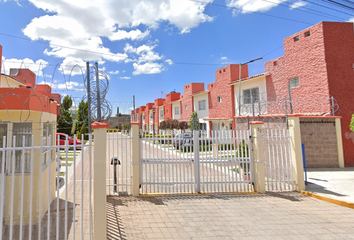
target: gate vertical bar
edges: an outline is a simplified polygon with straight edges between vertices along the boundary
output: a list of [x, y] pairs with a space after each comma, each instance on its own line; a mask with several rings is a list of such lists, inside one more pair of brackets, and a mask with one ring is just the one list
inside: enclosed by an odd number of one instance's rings
[[200, 193], [200, 167], [199, 150], [199, 131], [194, 131], [193, 136], [194, 157], [194, 162], [195, 178], [195, 182], [196, 186], [195, 189], [196, 193]]
[[107, 135], [107, 128], [109, 127], [109, 123], [98, 122], [94, 122], [91, 127], [95, 129], [94, 154], [94, 216], [94, 239], [106, 239], [106, 230], [107, 232], [106, 223], [106, 157]]

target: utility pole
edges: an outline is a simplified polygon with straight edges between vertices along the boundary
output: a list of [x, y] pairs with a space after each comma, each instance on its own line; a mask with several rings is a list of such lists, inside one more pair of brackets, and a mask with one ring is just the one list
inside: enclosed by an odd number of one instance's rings
[[88, 126], [89, 134], [91, 134], [91, 97], [90, 80], [90, 67], [89, 62], [86, 62], [87, 74], [87, 87], [88, 103]]
[[97, 121], [100, 122], [101, 122], [102, 118], [101, 120], [101, 105], [100, 92], [99, 75], [98, 64], [96, 61], [95, 65], [96, 75], [96, 79], [97, 95]]
[[250, 63], [263, 59], [264, 58], [259, 58], [252, 60], [245, 63], [240, 63], [239, 66], [239, 101], [238, 105], [239, 109], [239, 116], [241, 116], [241, 74], [242, 66], [247, 64]]

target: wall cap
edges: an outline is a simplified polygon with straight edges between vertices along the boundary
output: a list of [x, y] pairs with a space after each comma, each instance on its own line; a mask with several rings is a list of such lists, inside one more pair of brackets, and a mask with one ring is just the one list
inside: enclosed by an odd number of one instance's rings
[[108, 128], [110, 127], [110, 124], [103, 122], [95, 122], [91, 124], [91, 126], [93, 129]]
[[264, 124], [264, 122], [260, 121], [250, 121], [249, 124], [252, 125], [260, 124]]
[[323, 119], [334, 119], [338, 118], [340, 119], [343, 117], [341, 116], [302, 116], [299, 118], [305, 118], [316, 119], [314, 118]]
[[138, 122], [131, 122], [131, 125], [140, 125], [140, 123]]

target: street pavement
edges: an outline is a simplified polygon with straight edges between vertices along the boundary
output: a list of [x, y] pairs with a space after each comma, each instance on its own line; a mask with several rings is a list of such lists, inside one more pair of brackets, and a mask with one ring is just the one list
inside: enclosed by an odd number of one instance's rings
[[189, 196], [144, 197], [138, 198], [127, 196], [111, 196], [107, 198], [108, 234], [107, 239], [216, 239], [297, 239], [354, 239], [354, 209], [348, 208], [333, 204], [294, 192], [281, 193], [225, 195], [219, 194], [209, 195]]
[[354, 167], [349, 168], [318, 168], [308, 169], [307, 176], [308, 183], [306, 187], [306, 191], [322, 196], [333, 199], [341, 201], [349, 202], [354, 204]]

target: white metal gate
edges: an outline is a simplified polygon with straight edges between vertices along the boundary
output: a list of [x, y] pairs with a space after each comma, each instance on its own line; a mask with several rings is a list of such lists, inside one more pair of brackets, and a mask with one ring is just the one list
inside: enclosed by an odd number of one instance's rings
[[184, 193], [207, 192], [230, 192], [253, 191], [253, 163], [251, 153], [251, 145], [248, 130], [230, 131], [214, 131], [208, 132], [198, 131], [188, 134], [179, 134], [175, 135], [171, 132], [165, 131], [163, 135], [142, 134], [140, 144], [141, 162], [140, 160], [141, 178], [141, 193]]
[[132, 192], [132, 184], [131, 173], [132, 169], [131, 152], [131, 137], [129, 132], [126, 131], [122, 132], [108, 132], [107, 135], [107, 173], [107, 194], [110, 195], [114, 194], [125, 195], [130, 195]]
[[[14, 135], [8, 142], [6, 136], [2, 137], [1, 156], [1, 175], [3, 180], [0, 185], [0, 192], [6, 199], [0, 198], [0, 212], [0, 239], [92, 239], [92, 233], [92, 198], [92, 153], [91, 134], [87, 141], [77, 141], [76, 136], [72, 139], [67, 136], [63, 139], [52, 137], [53, 127], [44, 123], [43, 136], [35, 136], [21, 132], [22, 136]], [[39, 146], [34, 145], [35, 142], [40, 142]], [[10, 147], [7, 143], [11, 142]]]
[[275, 127], [271, 128], [264, 128], [264, 147], [266, 174], [266, 191], [294, 191], [294, 186], [292, 168], [291, 154], [290, 149], [290, 141], [289, 130], [285, 127]]

